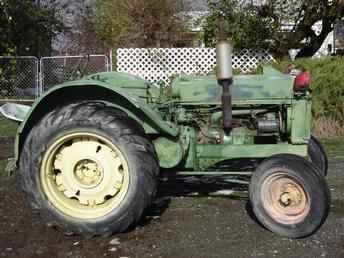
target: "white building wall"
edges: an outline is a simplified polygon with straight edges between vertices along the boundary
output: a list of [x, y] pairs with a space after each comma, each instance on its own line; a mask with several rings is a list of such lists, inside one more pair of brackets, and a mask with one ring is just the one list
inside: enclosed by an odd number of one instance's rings
[[[335, 52], [334, 39], [334, 31], [333, 31], [331, 32], [330, 32], [326, 39], [319, 50], [318, 51], [314, 56], [314, 57], [318, 57], [317, 58], [329, 55]], [[321, 32], [322, 28], [322, 22], [317, 22], [313, 27], [313, 29], [316, 33], [318, 36]], [[331, 51], [329, 54], [328, 47], [330, 44], [331, 46]]]

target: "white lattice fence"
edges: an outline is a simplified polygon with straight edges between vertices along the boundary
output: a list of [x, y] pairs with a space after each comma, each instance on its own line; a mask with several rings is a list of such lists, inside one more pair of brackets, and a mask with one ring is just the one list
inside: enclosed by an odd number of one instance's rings
[[[182, 73], [187, 74], [206, 74], [212, 71], [216, 64], [216, 53], [214, 48], [168, 48], [146, 49], [132, 49], [117, 49], [117, 71], [133, 74], [141, 77], [151, 82], [160, 83], [160, 82], [169, 83], [171, 76]], [[239, 69], [245, 73], [250, 71], [256, 69], [259, 63], [273, 61], [273, 57], [266, 51], [243, 50], [243, 51], [235, 53], [233, 56], [233, 69]]]

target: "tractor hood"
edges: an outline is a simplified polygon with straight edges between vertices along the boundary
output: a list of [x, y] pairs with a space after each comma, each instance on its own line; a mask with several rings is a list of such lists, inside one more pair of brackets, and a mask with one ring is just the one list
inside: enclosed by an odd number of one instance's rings
[[[283, 74], [271, 67], [265, 67], [262, 75], [245, 75], [235, 76], [233, 84], [231, 88], [233, 101], [249, 100], [290, 99], [293, 97], [293, 93], [294, 77], [292, 76]], [[217, 83], [216, 75], [200, 76], [188, 76], [184, 75], [175, 80], [172, 85], [172, 96], [179, 99], [182, 102], [217, 102], [221, 101], [221, 96], [222, 90], [221, 88]]]

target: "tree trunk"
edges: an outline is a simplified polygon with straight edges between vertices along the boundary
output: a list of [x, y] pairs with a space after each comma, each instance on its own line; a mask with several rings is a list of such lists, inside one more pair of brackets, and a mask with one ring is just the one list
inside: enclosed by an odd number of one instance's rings
[[326, 39], [328, 35], [332, 30], [332, 22], [323, 20], [323, 27], [321, 32], [320, 35], [311, 38], [311, 39], [309, 43], [303, 47], [297, 55], [296, 58], [303, 58], [310, 57], [314, 56], [321, 47]]

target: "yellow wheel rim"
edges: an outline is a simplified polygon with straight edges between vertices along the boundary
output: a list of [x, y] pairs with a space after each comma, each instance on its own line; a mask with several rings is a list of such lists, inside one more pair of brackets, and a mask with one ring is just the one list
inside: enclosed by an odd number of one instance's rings
[[57, 139], [48, 149], [45, 153], [42, 162], [40, 173], [40, 178], [43, 190], [51, 204], [61, 212], [72, 217], [82, 219], [94, 219], [102, 217], [108, 214], [120, 205], [128, 191], [129, 185], [129, 174], [128, 163], [119, 149], [107, 139], [96, 134], [90, 133], [71, 133]]

